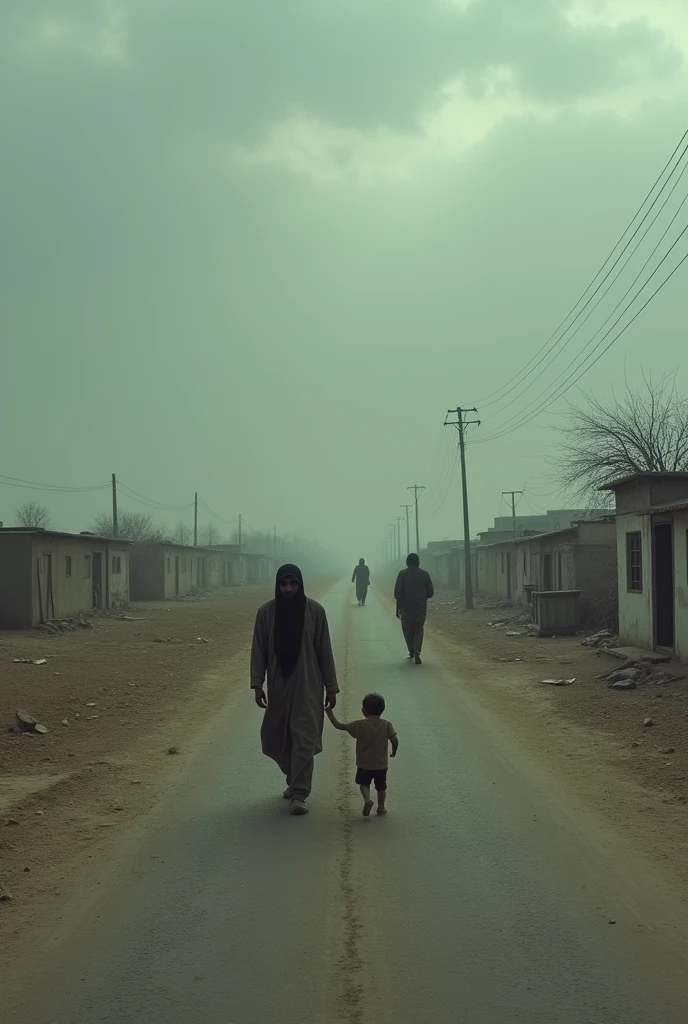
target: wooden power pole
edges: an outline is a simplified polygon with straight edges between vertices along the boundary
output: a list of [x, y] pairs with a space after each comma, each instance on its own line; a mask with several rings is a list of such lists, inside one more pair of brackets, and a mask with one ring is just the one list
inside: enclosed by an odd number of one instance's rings
[[409, 510], [414, 506], [410, 504], [403, 504], [399, 506], [405, 510], [406, 518], [406, 528], [407, 550], [407, 555], [410, 554], [410, 529]]
[[516, 520], [516, 504], [515, 500], [516, 496], [522, 496], [524, 491], [503, 491], [501, 496], [509, 496], [511, 500], [513, 537], [515, 540], [517, 535]]
[[420, 555], [420, 535], [419, 524], [418, 501], [418, 497], [425, 489], [425, 487], [415, 484], [407, 488], [414, 495], [415, 507], [415, 520], [416, 542], [416, 553]]
[[112, 505], [113, 513], [112, 511], [113, 525], [113, 537], [118, 539], [118, 516], [117, 495], [116, 474], [112, 473]]
[[[459, 434], [459, 443], [461, 463], [462, 492], [463, 502], [464, 542], [465, 578], [465, 609], [473, 609], [472, 567], [471, 562], [470, 539], [469, 512], [467, 489], [467, 480], [465, 454], [465, 430], [470, 425], [480, 425], [480, 420], [468, 421], [464, 418], [467, 413], [477, 413], [477, 408], [466, 409], [459, 407], [448, 411], [445, 426], [454, 426]], [[456, 420], [447, 419], [452, 415], [456, 415]]]

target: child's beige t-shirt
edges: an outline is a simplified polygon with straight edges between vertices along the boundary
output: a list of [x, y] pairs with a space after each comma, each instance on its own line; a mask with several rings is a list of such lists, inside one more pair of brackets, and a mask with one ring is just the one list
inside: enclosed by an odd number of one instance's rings
[[380, 718], [367, 718], [348, 723], [345, 727], [349, 734], [356, 739], [356, 767], [368, 770], [382, 770], [388, 768], [388, 758], [389, 742], [396, 734], [392, 724], [387, 720]]

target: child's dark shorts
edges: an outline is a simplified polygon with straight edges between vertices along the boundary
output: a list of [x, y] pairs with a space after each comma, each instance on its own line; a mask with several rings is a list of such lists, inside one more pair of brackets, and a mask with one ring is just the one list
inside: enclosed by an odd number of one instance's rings
[[387, 777], [388, 769], [370, 770], [358, 767], [355, 781], [358, 786], [369, 786], [374, 782], [376, 791], [385, 791], [387, 788]]

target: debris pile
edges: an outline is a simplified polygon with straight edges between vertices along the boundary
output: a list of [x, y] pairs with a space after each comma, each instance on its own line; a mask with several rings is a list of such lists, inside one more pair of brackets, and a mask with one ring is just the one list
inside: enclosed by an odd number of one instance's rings
[[618, 646], [619, 642], [618, 636], [605, 629], [585, 638], [581, 642], [582, 646], [590, 648], [601, 648], [601, 649]]
[[35, 718], [22, 710], [17, 710], [15, 714], [15, 724], [9, 727], [9, 731], [18, 735], [26, 734], [43, 735], [49, 732], [48, 727], [41, 723]]
[[686, 677], [658, 669], [653, 663], [650, 658], [632, 662], [628, 662], [622, 667], [603, 674], [597, 678], [606, 681], [610, 689], [625, 690], [633, 690], [642, 685], [664, 685], [677, 681], [682, 681]]
[[88, 629], [93, 628], [93, 623], [88, 621], [83, 615], [78, 616], [64, 619], [48, 619], [37, 627], [38, 630], [44, 633], [55, 635], [64, 634], [72, 632], [76, 632], [80, 629]]

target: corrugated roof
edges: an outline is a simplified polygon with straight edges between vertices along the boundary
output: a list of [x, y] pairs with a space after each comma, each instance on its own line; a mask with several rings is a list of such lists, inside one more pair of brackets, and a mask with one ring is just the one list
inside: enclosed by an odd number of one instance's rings
[[647, 479], [688, 479], [688, 472], [641, 472], [639, 473], [631, 474], [611, 481], [601, 486], [598, 490], [614, 490], [618, 487], [636, 480]]
[[59, 537], [92, 542], [99, 542], [124, 545], [130, 545], [134, 542], [117, 538], [103, 536], [87, 532], [83, 533], [72, 533], [64, 531], [46, 530], [41, 528], [9, 527], [0, 528], [0, 537], [5, 536], [25, 535], [34, 536]]
[[661, 505], [640, 509], [630, 514], [645, 515], [668, 514], [669, 513], [688, 510], [688, 499], [684, 499], [679, 501], [668, 503]]

